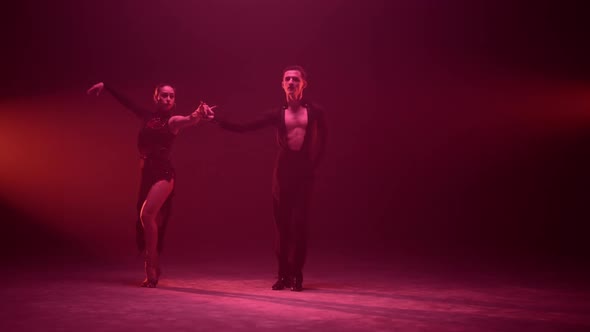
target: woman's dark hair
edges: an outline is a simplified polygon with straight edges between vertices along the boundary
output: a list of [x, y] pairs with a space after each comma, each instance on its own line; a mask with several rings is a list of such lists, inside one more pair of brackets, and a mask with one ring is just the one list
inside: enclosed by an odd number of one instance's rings
[[175, 94], [176, 92], [176, 88], [170, 84], [166, 84], [162, 83], [163, 84], [158, 84], [155, 88], [153, 97], [155, 101], [156, 100], [158, 95], [163, 87], [167, 86], [171, 87], [174, 91]]

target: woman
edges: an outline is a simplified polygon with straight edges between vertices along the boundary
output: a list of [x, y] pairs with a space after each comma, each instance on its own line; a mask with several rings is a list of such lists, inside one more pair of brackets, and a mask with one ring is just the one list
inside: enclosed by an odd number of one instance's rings
[[140, 251], [145, 251], [145, 269], [146, 277], [140, 286], [152, 288], [156, 287], [160, 275], [159, 260], [159, 255], [162, 249], [163, 238], [171, 208], [171, 199], [173, 195], [175, 173], [170, 161], [170, 152], [175, 137], [181, 129], [195, 125], [202, 119], [209, 120], [213, 118], [212, 108], [202, 102], [196, 110], [187, 116], [172, 115], [171, 111], [175, 106], [175, 90], [171, 85], [165, 84], [158, 85], [155, 89], [153, 98], [156, 106], [154, 110], [147, 110], [137, 106], [108, 85], [101, 82], [92, 86], [86, 93], [100, 95], [104, 88], [123, 105], [137, 115], [144, 122], [138, 137], [138, 146], [142, 171], [139, 197], [137, 205], [138, 212], [137, 229], [137, 244]]

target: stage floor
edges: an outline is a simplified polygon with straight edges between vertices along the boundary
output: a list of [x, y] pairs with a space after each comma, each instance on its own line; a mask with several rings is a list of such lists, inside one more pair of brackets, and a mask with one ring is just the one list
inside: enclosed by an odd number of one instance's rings
[[197, 259], [193, 261], [185, 259], [170, 260], [162, 257], [163, 274], [157, 289], [138, 288], [143, 276], [141, 258], [135, 258], [115, 263], [82, 263], [38, 264], [24, 263], [5, 270], [2, 290], [3, 308], [0, 312], [4, 331], [190, 331], [475, 331], [590, 331], [590, 291], [582, 282], [570, 282], [567, 277], [554, 272], [517, 273], [509, 270], [473, 270], [440, 264], [432, 268], [418, 262], [404, 264], [391, 260], [352, 259], [346, 255], [321, 257], [317, 255], [307, 264], [303, 292], [275, 291], [269, 289], [274, 280], [271, 256], [249, 261], [242, 258]]

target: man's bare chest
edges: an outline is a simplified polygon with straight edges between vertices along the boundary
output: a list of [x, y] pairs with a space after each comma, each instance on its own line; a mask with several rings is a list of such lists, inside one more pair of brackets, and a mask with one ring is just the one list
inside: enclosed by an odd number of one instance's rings
[[302, 107], [296, 111], [293, 111], [289, 109], [285, 109], [285, 117], [284, 119], [286, 127], [288, 131], [295, 129], [304, 129], [307, 127], [309, 119], [308, 118], [308, 110]]

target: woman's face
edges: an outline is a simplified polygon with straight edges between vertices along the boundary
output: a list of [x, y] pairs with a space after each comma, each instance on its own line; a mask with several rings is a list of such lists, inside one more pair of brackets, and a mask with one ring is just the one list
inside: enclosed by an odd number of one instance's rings
[[175, 89], [170, 86], [165, 85], [165, 86], [160, 87], [159, 91], [155, 99], [156, 105], [158, 110], [162, 110], [169, 111], [174, 107], [175, 103]]

